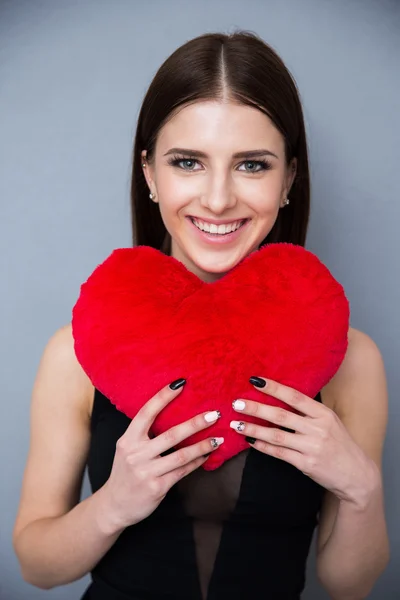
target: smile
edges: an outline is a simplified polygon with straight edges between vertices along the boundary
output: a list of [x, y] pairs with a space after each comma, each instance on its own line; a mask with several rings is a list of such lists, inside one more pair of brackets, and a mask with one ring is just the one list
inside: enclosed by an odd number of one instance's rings
[[233, 222], [226, 224], [219, 224], [207, 223], [201, 220], [190, 217], [193, 224], [200, 230], [207, 233], [212, 234], [219, 236], [222, 235], [226, 235], [235, 231], [242, 227], [247, 220], [248, 219], [243, 219]]

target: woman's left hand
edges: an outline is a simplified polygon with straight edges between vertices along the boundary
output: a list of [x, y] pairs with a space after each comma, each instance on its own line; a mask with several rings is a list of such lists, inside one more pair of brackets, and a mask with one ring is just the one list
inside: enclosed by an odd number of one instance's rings
[[[280, 400], [302, 414], [297, 414], [276, 406], [267, 405], [244, 399], [238, 399], [233, 402], [233, 408], [240, 413], [270, 422], [274, 426], [262, 426], [247, 422], [244, 418], [239, 421], [231, 421], [231, 427], [248, 438], [249, 443], [259, 451], [290, 463], [319, 484], [336, 495], [341, 500], [356, 501], [360, 493], [371, 480], [374, 469], [372, 461], [354, 441], [337, 415], [329, 408], [294, 389], [274, 381], [255, 377], [250, 380], [259, 390]], [[291, 432], [280, 429], [280, 426], [295, 431]]]

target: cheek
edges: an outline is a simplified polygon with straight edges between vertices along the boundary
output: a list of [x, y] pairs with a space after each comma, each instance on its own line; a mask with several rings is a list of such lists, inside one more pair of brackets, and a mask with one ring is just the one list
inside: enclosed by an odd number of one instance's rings
[[189, 177], [180, 177], [175, 174], [174, 173], [173, 169], [165, 169], [165, 171], [161, 172], [157, 178], [157, 185], [158, 195], [161, 203], [164, 204], [166, 209], [176, 211], [193, 195], [194, 191], [198, 190], [198, 185], [195, 184], [193, 179]]
[[249, 175], [238, 172], [233, 175], [232, 184], [237, 194], [243, 197], [250, 195], [254, 196], [274, 199], [279, 195], [282, 189], [284, 180], [284, 174], [280, 165], [274, 167], [270, 170], [264, 171], [259, 174]]
[[177, 214], [179, 211], [179, 207], [174, 202], [170, 202], [165, 198], [159, 201], [159, 206], [160, 212], [162, 219], [168, 230], [174, 226], [174, 220], [178, 218]]
[[158, 189], [159, 194], [158, 198], [159, 210], [166, 227], [171, 234], [171, 230], [175, 228], [177, 223], [181, 220], [182, 211], [188, 203], [186, 194], [180, 194], [176, 187], [170, 187], [166, 186]]
[[268, 174], [264, 178], [256, 180], [251, 180], [240, 184], [240, 189], [237, 189], [237, 196], [255, 211], [260, 216], [264, 215], [268, 216], [275, 213], [278, 210], [282, 192], [282, 180], [278, 177], [273, 177]]
[[261, 217], [267, 217], [274, 216], [277, 212], [279, 208], [279, 195], [277, 196], [276, 194], [272, 195], [266, 193], [262, 195], [247, 202], [251, 207], [256, 214]]

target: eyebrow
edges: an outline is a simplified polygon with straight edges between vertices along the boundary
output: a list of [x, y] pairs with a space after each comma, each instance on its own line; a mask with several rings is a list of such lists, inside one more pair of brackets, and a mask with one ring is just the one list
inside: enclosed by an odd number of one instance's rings
[[[233, 158], [238, 159], [242, 158], [245, 159], [249, 159], [267, 155], [273, 156], [278, 159], [278, 156], [272, 152], [266, 149], [258, 149], [256, 150], [252, 150], [240, 152], [233, 154]], [[185, 156], [191, 157], [208, 158], [207, 154], [201, 151], [190, 149], [176, 148], [172, 148], [163, 155], [166, 156], [172, 154], [179, 154]]]

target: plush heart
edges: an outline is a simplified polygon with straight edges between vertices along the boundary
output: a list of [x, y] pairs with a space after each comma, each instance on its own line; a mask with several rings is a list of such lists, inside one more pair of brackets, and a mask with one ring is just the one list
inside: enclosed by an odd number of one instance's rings
[[335, 374], [345, 356], [349, 323], [349, 305], [342, 287], [315, 255], [300, 246], [284, 243], [267, 245], [248, 256], [215, 283], [205, 283], [192, 273], [179, 261], [147, 246], [115, 250], [91, 275], [82, 286], [79, 298], [73, 309], [72, 322], [76, 356], [92, 382], [116, 407], [130, 418], [160, 389], [182, 376], [188, 381], [179, 395], [160, 413], [151, 430], [157, 434], [203, 411], [218, 409], [223, 415], [214, 426], [187, 439], [183, 445], [188, 445], [208, 436], [223, 436], [225, 443], [212, 453], [204, 465], [204, 469], [214, 469], [249, 445], [244, 438], [229, 427], [230, 420], [239, 418], [231, 406], [235, 398], [248, 398], [292, 410], [288, 405], [254, 388], [248, 381], [252, 375], [273, 379], [313, 397]]

